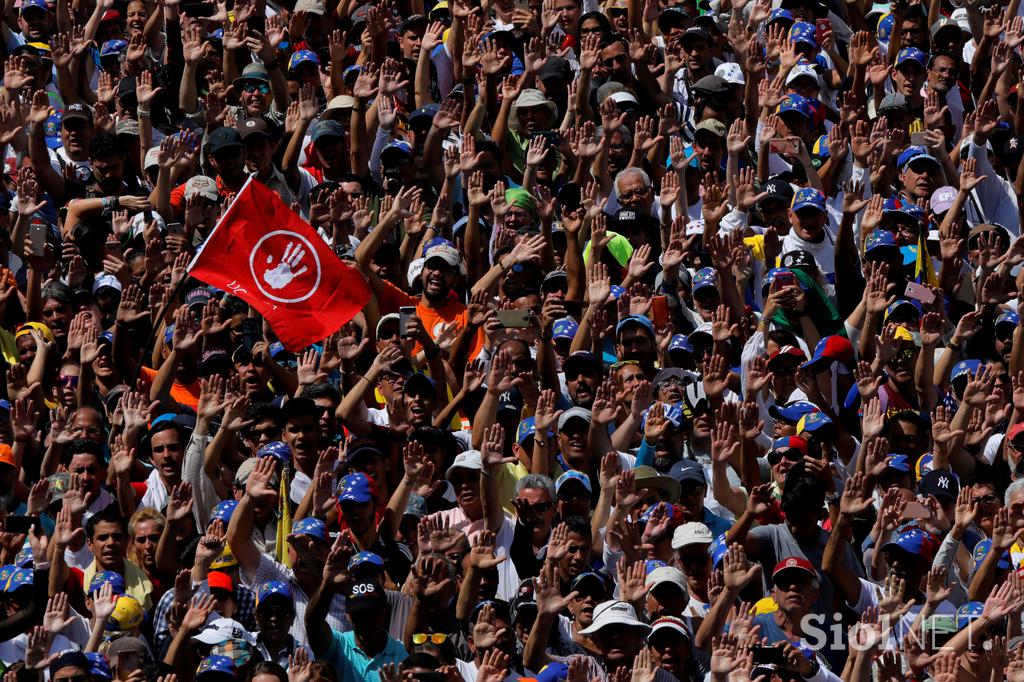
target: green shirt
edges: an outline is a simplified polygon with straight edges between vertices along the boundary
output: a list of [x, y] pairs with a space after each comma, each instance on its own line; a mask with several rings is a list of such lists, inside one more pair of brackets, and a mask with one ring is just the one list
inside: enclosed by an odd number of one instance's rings
[[384, 664], [390, 663], [399, 664], [407, 658], [408, 654], [401, 642], [389, 635], [384, 649], [371, 659], [356, 643], [354, 631], [342, 633], [332, 629], [332, 642], [324, 659], [338, 671], [339, 682], [380, 682], [379, 671]]

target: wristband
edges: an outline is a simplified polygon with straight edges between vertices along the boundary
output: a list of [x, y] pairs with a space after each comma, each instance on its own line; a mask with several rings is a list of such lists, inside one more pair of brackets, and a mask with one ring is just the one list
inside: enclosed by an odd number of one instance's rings
[[144, 109], [138, 106], [137, 111], [137, 115], [140, 117], [149, 117], [150, 115], [150, 110], [148, 109]]

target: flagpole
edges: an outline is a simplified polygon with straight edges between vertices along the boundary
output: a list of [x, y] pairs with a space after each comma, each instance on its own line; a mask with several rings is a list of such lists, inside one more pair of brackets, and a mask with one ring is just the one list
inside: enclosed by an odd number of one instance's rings
[[[197, 250], [196, 254], [186, 267], [186, 273], [168, 294], [158, 315], [155, 319], [158, 321], [163, 319], [171, 306], [175, 302], [189, 278], [188, 274], [201, 254], [205, 245], [221, 225], [234, 207], [233, 203], [222, 215], [213, 229]], [[160, 325], [155, 323], [143, 347], [143, 353], [135, 368], [130, 386], [134, 388], [137, 384], [146, 352], [155, 341]], [[253, 179], [251, 174], [236, 195], [241, 194]]]

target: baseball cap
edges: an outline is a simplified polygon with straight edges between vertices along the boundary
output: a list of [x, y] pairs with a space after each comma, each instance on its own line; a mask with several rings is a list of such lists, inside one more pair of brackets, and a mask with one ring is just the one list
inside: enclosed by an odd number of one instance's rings
[[915, 63], [923, 69], [927, 69], [927, 59], [923, 51], [915, 47], [904, 47], [897, 54], [894, 66], [898, 69], [905, 64], [910, 63]]
[[809, 207], [814, 208], [822, 212], [826, 212], [826, 199], [823, 193], [814, 188], [800, 188], [795, 194], [792, 201], [791, 208], [796, 211]]
[[27, 9], [32, 8], [42, 9], [42, 10], [49, 13], [49, 7], [45, 0], [22, 0], [20, 9], [20, 13], [24, 14]]
[[95, 574], [89, 584], [88, 594], [92, 595], [99, 590], [106, 584], [110, 584], [114, 595], [118, 596], [122, 596], [126, 594], [126, 584], [124, 578], [118, 573], [111, 571], [102, 571]]
[[230, 591], [233, 591], [234, 587], [231, 577], [226, 573], [218, 571], [210, 571], [207, 576], [207, 584], [210, 590], [219, 589]]
[[814, 48], [818, 46], [816, 35], [816, 26], [811, 23], [801, 21], [797, 21], [791, 26], [789, 34], [789, 40], [796, 44], [804, 43]]
[[129, 596], [119, 596], [115, 604], [114, 610], [106, 626], [106, 631], [111, 632], [126, 632], [132, 630], [140, 625], [143, 619], [144, 614], [141, 606], [137, 600]]
[[563, 487], [568, 484], [574, 482], [582, 486], [588, 494], [592, 492], [592, 484], [587, 474], [579, 471], [570, 469], [562, 473], [555, 482], [556, 495], [560, 492]]
[[293, 70], [302, 64], [308, 62], [314, 63], [319, 67], [321, 63], [319, 58], [316, 53], [310, 50], [298, 50], [291, 55], [288, 62], [288, 70]]
[[688, 481], [695, 481], [707, 486], [707, 481], [706, 474], [702, 465], [697, 461], [690, 459], [682, 459], [673, 464], [668, 475], [680, 483]]
[[718, 274], [714, 268], [710, 267], [705, 267], [697, 271], [692, 280], [691, 289], [694, 294], [699, 290], [705, 288], [712, 288], [717, 290], [719, 285]]
[[552, 336], [553, 340], [557, 340], [562, 339], [569, 340], [573, 339], [578, 331], [578, 325], [576, 321], [571, 318], [567, 317], [555, 321], [552, 327]]
[[458, 267], [460, 260], [459, 252], [452, 246], [446, 243], [442, 243], [431, 247], [424, 252], [424, 265], [434, 258], [438, 258], [451, 267]]
[[791, 450], [795, 450], [805, 457], [808, 453], [808, 444], [805, 438], [797, 436], [779, 437], [773, 441], [766, 455], [770, 464], [774, 465], [781, 459], [781, 455], [784, 451]]
[[648, 641], [660, 633], [675, 633], [681, 635], [688, 640], [692, 642], [693, 636], [688, 624], [680, 618], [672, 616], [663, 616], [651, 622], [651, 631], [648, 636]]
[[216, 570], [234, 567], [238, 565], [238, 563], [229, 547], [226, 544], [220, 555], [211, 563], [210, 568]]
[[695, 126], [694, 135], [695, 139], [700, 132], [705, 132], [719, 138], [726, 138], [727, 130], [725, 124], [716, 119], [705, 119]]
[[847, 366], [853, 365], [854, 353], [852, 345], [847, 337], [840, 335], [831, 335], [823, 338], [816, 344], [812, 358], [801, 366], [801, 369], [808, 369], [817, 372], [830, 368], [833, 362], [839, 362]]
[[[112, 680], [113, 676], [110, 667], [108, 658], [104, 654], [97, 652], [88, 652], [85, 655], [89, 662], [89, 673], [93, 676], [93, 680]], [[55, 671], [51, 670], [51, 680]]]
[[638, 619], [633, 606], [625, 602], [617, 600], [612, 600], [600, 603], [594, 610], [594, 617], [591, 625], [579, 632], [584, 635], [592, 635], [611, 625], [623, 625], [641, 630], [646, 634], [650, 631], [650, 627]]
[[[973, 570], [977, 571], [987, 556], [992, 551], [993, 541], [989, 538], [985, 538], [977, 543], [972, 553], [973, 566]], [[1001, 570], [1009, 570], [1012, 566], [1011, 554], [1005, 550], [998, 560], [997, 568]]]
[[791, 345], [786, 345], [781, 347], [770, 355], [768, 363], [769, 370], [780, 365], [781, 361], [786, 358], [792, 358], [800, 361], [801, 364], [807, 360], [805, 353], [800, 347]]
[[256, 454], [256, 458], [268, 457], [272, 457], [284, 464], [289, 464], [291, 460], [291, 447], [282, 441], [273, 441], [259, 448]]
[[[652, 467], [644, 465], [633, 467], [634, 476], [637, 489], [644, 489], [644, 488], [661, 491], [669, 502], [674, 502], [680, 496], [680, 489], [679, 480], [670, 475], [664, 475], [660, 473]], [[671, 506], [668, 511], [671, 516], [672, 513]]]
[[[321, 519], [314, 517], [306, 517], [294, 523], [290, 534], [289, 538], [301, 535], [307, 536], [320, 541], [325, 542], [329, 541], [325, 524]], [[349, 476], [361, 476], [361, 474], [353, 474]]]
[[645, 329], [652, 337], [656, 335], [653, 324], [650, 319], [643, 315], [636, 314], [630, 315], [622, 319], [616, 326], [615, 332], [616, 338], [627, 326], [639, 326]]
[[589, 351], [582, 350], [571, 353], [565, 360], [562, 366], [563, 373], [567, 380], [576, 378], [582, 373], [599, 372], [601, 367], [600, 361]]
[[[928, 160], [938, 166], [940, 165], [937, 159], [932, 155], [928, 151], [924, 146], [916, 145], [911, 145], [900, 154], [897, 162], [897, 166], [902, 172], [906, 166], [915, 160], [922, 159]], [[915, 48], [904, 48], [907, 49], [917, 49]]]
[[817, 577], [817, 573], [812, 565], [806, 558], [793, 556], [785, 559], [777, 563], [772, 572], [772, 583], [774, 584], [781, 574], [788, 571], [799, 571], [807, 574], [813, 577]]
[[345, 133], [341, 123], [335, 120], [320, 120], [313, 130], [311, 137], [311, 141], [315, 143], [320, 140], [326, 138], [344, 138]]
[[468, 450], [458, 454], [452, 464], [447, 470], [445, 474], [445, 479], [450, 479], [455, 469], [461, 468], [473, 471], [481, 471], [483, 467], [480, 450]]
[[242, 139], [237, 129], [221, 126], [211, 132], [208, 136], [206, 144], [206, 150], [208, 154], [213, 154], [227, 149], [242, 148]]
[[956, 612], [956, 626], [958, 630], [964, 629], [973, 621], [981, 617], [984, 609], [984, 603], [977, 601], [969, 601], [960, 606]]
[[886, 249], [887, 253], [899, 251], [896, 243], [895, 238], [892, 232], [885, 230], [875, 229], [865, 239], [865, 253], [869, 254], [877, 250]]
[[799, 420], [796, 427], [798, 433], [802, 433], [806, 432], [815, 433], [824, 429], [829, 429], [833, 427], [833, 421], [823, 412], [818, 411], [806, 414]]
[[960, 486], [958, 479], [950, 472], [944, 469], [934, 469], [923, 476], [918, 485], [918, 493], [921, 495], [931, 495], [937, 498], [943, 497], [949, 500], [956, 500], [959, 494]]
[[365, 474], [361, 472], [355, 472], [342, 478], [339, 485], [338, 494], [339, 502], [353, 502], [361, 504], [373, 501], [375, 499], [377, 491], [375, 483]]
[[196, 678], [197, 682], [205, 678], [220, 678], [227, 677], [230, 679], [237, 679], [236, 672], [236, 668], [232, 659], [226, 656], [220, 655], [211, 655], [202, 659], [202, 660], [196, 671]]
[[790, 112], [794, 112], [799, 114], [808, 119], [811, 119], [811, 112], [808, 100], [800, 95], [791, 93], [783, 97], [777, 108], [777, 113], [780, 115]]
[[564, 411], [559, 417], [557, 424], [558, 431], [562, 431], [571, 420], [577, 419], [585, 421], [588, 426], [592, 420], [591, 411], [577, 406]]
[[890, 93], [883, 98], [878, 108], [878, 113], [881, 114], [892, 111], [899, 111], [906, 112], [910, 110], [910, 104], [906, 97], [900, 93]]
[[938, 543], [935, 537], [919, 527], [911, 525], [905, 525], [898, 529], [894, 538], [883, 545], [881, 549], [893, 548], [902, 550], [910, 554], [918, 555], [928, 562], [931, 562], [938, 547]]
[[256, 608], [259, 608], [263, 605], [272, 601], [277, 601], [286, 603], [294, 609], [293, 596], [291, 589], [285, 582], [279, 581], [267, 581], [260, 584], [256, 592]]
[[357, 582], [351, 586], [346, 595], [345, 607], [348, 613], [354, 613], [383, 608], [387, 603], [387, 598], [382, 588], [372, 582]]
[[688, 597], [689, 595], [685, 576], [681, 570], [674, 566], [663, 566], [650, 571], [645, 578], [645, 587], [648, 593], [660, 587], [668, 585], [675, 587]]
[[220, 644], [230, 640], [243, 640], [252, 644], [256, 644], [256, 639], [245, 627], [242, 623], [230, 618], [217, 618], [207, 623], [200, 632], [192, 637], [193, 640], [210, 645]]
[[786, 79], [786, 85], [791, 85], [797, 80], [801, 78], [810, 78], [820, 86], [820, 80], [818, 74], [813, 65], [806, 63], [799, 63], [792, 68]]
[[352, 556], [347, 567], [350, 572], [354, 571], [359, 568], [365, 566], [375, 567], [382, 570], [386, 567], [383, 558], [374, 552], [366, 551], [361, 551]]
[[715, 539], [713, 533], [705, 524], [698, 522], [689, 522], [679, 526], [674, 530], [671, 545], [672, 549], [676, 550], [688, 546], [698, 544], [706, 544], [710, 545]]
[[741, 66], [734, 62], [724, 62], [715, 69], [715, 75], [720, 77], [727, 83], [731, 85], [745, 85], [745, 77]]

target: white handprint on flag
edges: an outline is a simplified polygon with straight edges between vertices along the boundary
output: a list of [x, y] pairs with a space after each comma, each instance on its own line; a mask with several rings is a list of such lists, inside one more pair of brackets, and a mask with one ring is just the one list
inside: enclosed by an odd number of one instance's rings
[[[308, 268], [304, 264], [301, 268], [296, 269], [305, 254], [305, 250], [294, 242], [288, 242], [282, 259], [276, 266], [266, 269], [262, 278], [271, 289], [281, 289], [291, 283], [294, 278], [306, 272]], [[273, 261], [273, 256], [268, 255], [266, 260], [268, 267]]]

